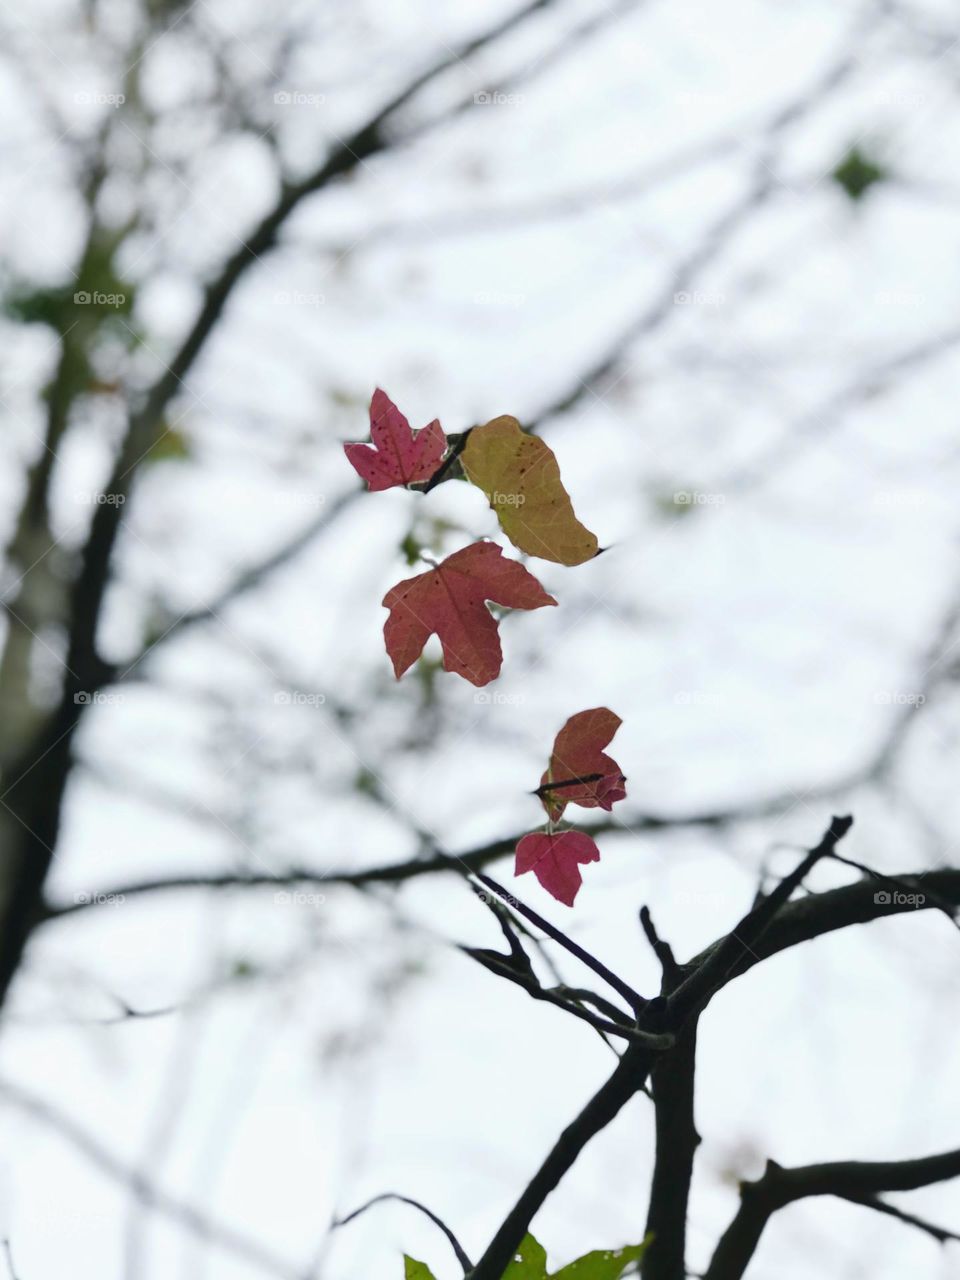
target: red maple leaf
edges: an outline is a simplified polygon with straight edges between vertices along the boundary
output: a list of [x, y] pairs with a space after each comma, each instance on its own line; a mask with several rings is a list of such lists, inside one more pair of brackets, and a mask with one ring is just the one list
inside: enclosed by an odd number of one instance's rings
[[415, 433], [405, 417], [383, 391], [377, 387], [373, 395], [370, 406], [370, 432], [373, 443], [348, 443], [343, 446], [348, 460], [358, 473], [367, 483], [371, 492], [428, 480], [439, 467], [447, 446], [446, 437], [437, 419]]
[[609, 811], [614, 803], [626, 796], [625, 777], [616, 761], [604, 753], [603, 748], [608, 745], [622, 722], [620, 717], [604, 706], [577, 713], [570, 717], [556, 737], [548, 768], [543, 775], [537, 792], [551, 821], [558, 821], [567, 803], [575, 803], [584, 807], [600, 807]]
[[521, 564], [504, 558], [498, 545], [479, 541], [455, 553], [425, 573], [399, 583], [388, 592], [381, 603], [391, 612], [383, 628], [386, 648], [398, 680], [420, 655], [429, 636], [437, 634], [442, 644], [444, 669], [459, 674], [476, 686], [484, 686], [500, 674], [502, 656], [497, 623], [484, 602], [491, 601], [509, 607], [529, 610], [558, 603]]
[[571, 908], [583, 881], [578, 865], [600, 860], [599, 848], [590, 836], [582, 832], [568, 830], [557, 833], [531, 833], [524, 836], [517, 845], [514, 874], [518, 875], [533, 870], [540, 884], [555, 898]]

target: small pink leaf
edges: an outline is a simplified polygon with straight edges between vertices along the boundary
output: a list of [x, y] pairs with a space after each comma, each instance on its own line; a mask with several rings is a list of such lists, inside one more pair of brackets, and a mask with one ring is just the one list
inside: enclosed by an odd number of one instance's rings
[[371, 443], [344, 443], [344, 451], [351, 464], [368, 485], [370, 492], [427, 481], [439, 466], [448, 445], [438, 419], [415, 433], [410, 427], [408, 421], [386, 394], [378, 388], [374, 393], [370, 404]]
[[[551, 821], [558, 821], [567, 803], [574, 803], [584, 807], [600, 807], [610, 812], [614, 803], [626, 796], [625, 778], [617, 762], [603, 752], [623, 721], [605, 706], [584, 711], [571, 716], [557, 735], [547, 771], [543, 774], [538, 794]], [[551, 790], [552, 783], [566, 784]]]
[[600, 855], [598, 847], [591, 837], [582, 832], [570, 830], [557, 833], [530, 833], [521, 839], [516, 848], [515, 876], [533, 870], [540, 884], [555, 898], [571, 908], [582, 883], [579, 865], [599, 861]]

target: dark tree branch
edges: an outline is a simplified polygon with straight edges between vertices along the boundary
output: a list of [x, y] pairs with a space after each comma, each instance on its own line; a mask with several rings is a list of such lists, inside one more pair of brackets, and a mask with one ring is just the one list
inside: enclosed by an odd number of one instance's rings
[[[885, 885], [906, 894], [911, 892], [908, 886], [896, 877], [878, 871], [863, 863], [835, 853], [831, 855], [832, 860], [857, 870], [876, 884]], [[954, 927], [960, 930], [960, 922], [957, 918], [958, 909], [956, 905], [934, 893], [930, 892], [925, 895], [932, 907], [943, 912]]]
[[[695, 1153], [700, 1142], [694, 1119], [694, 1091], [696, 1056], [697, 1019], [695, 1014], [678, 1030], [676, 1046], [651, 1064], [650, 1090], [655, 1110], [655, 1153], [645, 1232], [652, 1240], [641, 1262], [641, 1274], [645, 1280], [685, 1280], [686, 1229], [688, 1205]], [[644, 905], [639, 914], [645, 935], [661, 963], [663, 972], [661, 993], [666, 1000], [685, 976], [669, 945], [658, 936], [649, 908]]]
[[425, 494], [430, 492], [441, 483], [458, 473], [456, 465], [465, 447], [472, 430], [470, 427], [455, 437], [448, 437], [450, 449], [438, 468], [428, 480], [418, 485], [411, 485], [410, 488], [419, 490]]
[[[903, 904], [877, 904], [871, 885], [862, 883], [790, 901], [790, 896], [817, 861], [827, 856], [852, 825], [849, 818], [834, 818], [821, 841], [782, 882], [745, 917], [735, 931], [718, 940], [683, 967], [679, 986], [670, 996], [650, 1001], [637, 1019], [639, 1028], [651, 1033], [690, 1031], [690, 1039], [671, 1052], [689, 1054], [687, 1082], [680, 1082], [671, 1101], [675, 1115], [688, 1117], [688, 1162], [697, 1143], [692, 1112], [693, 1020], [719, 988], [769, 955], [840, 928], [911, 909]], [[573, 1164], [590, 1139], [613, 1120], [631, 1096], [645, 1088], [647, 1076], [660, 1059], [642, 1045], [629, 1045], [616, 1070], [562, 1135], [502, 1224], [468, 1280], [499, 1280], [539, 1208]], [[940, 871], [926, 877], [937, 895], [960, 901], [960, 871]], [[920, 886], [925, 877], [901, 876], [905, 884]], [[891, 1191], [907, 1185], [888, 1179]], [[660, 1203], [665, 1219], [670, 1212], [664, 1198]], [[664, 1115], [671, 1109], [664, 1100]]]
[[[744, 954], [727, 976], [728, 981], [746, 972], [759, 962], [781, 951], [841, 929], [869, 923], [905, 913], [933, 909], [933, 901], [926, 901], [927, 893], [960, 906], [960, 869], [944, 869], [925, 873], [906, 873], [895, 876], [906, 890], [899, 901], [881, 902], [873, 884], [867, 881], [809, 895], [786, 904], [748, 953]], [[724, 939], [713, 943], [685, 966], [687, 970], [696, 969], [723, 945]], [[911, 895], [920, 900], [916, 903], [901, 900]]]
[[593, 971], [626, 1001], [636, 1015], [648, 1004], [647, 1000], [604, 964], [534, 910], [524, 904], [490, 877], [478, 871], [476, 875], [478, 880], [532, 923]]
[[719, 1243], [703, 1280], [740, 1280], [753, 1257], [767, 1223], [775, 1212], [803, 1198], [826, 1195], [842, 1198], [891, 1215], [943, 1239], [957, 1239], [954, 1235], [876, 1199], [880, 1193], [912, 1190], [960, 1176], [960, 1153], [960, 1149], [924, 1158], [889, 1162], [834, 1162], [787, 1169], [770, 1160], [762, 1177], [755, 1182], [742, 1184], [740, 1208]]
[[[545, 988], [539, 980], [517, 933], [523, 926], [509, 910], [507, 904], [538, 927], [546, 926], [548, 933], [580, 959], [589, 955], [530, 909], [525, 907], [487, 877], [480, 876], [483, 882], [503, 899], [491, 898], [477, 885], [471, 882], [472, 889], [494, 915], [510, 949], [509, 955], [485, 948], [461, 946], [460, 950], [498, 976], [504, 977], [518, 985], [534, 998], [554, 1004], [591, 1025], [605, 1036], [612, 1035], [646, 1045], [655, 1051], [672, 1048], [673, 1037], [652, 1035], [638, 1030], [635, 1020], [603, 997], [582, 989], [573, 989], [560, 982], [554, 988]], [[583, 1007], [585, 1003], [592, 1004], [606, 1014], [606, 1020]], [[599, 966], [604, 975], [610, 972], [591, 956], [591, 967]]]
[[835, 817], [818, 845], [810, 851], [797, 867], [763, 898], [689, 975], [670, 997], [671, 1017], [682, 1022], [687, 1015], [703, 1007], [711, 997], [728, 979], [748, 955], [755, 954], [757, 945], [777, 914], [813, 868], [820, 860], [832, 854], [837, 843], [846, 835], [853, 823], [852, 816]]
[[642, 1280], [685, 1280], [686, 1229], [688, 1205], [695, 1155], [700, 1142], [694, 1119], [694, 1090], [696, 1055], [697, 1021], [695, 1016], [690, 1018], [679, 1033], [675, 1047], [652, 1062], [650, 1080], [655, 1112], [655, 1153], [645, 1233], [654, 1236], [641, 1262]]
[[597, 993], [585, 988], [571, 987], [561, 982], [553, 989], [566, 998], [574, 1002], [591, 1004], [607, 1017], [616, 1022], [623, 1019], [623, 1011], [604, 997]]
[[[672, 949], [669, 943], [659, 937], [648, 906], [644, 905], [640, 908], [639, 917], [645, 935], [660, 963], [663, 971], [664, 984], [669, 985], [677, 977], [679, 968]], [[668, 994], [663, 990], [661, 994]]]
[[[296, 867], [274, 873], [223, 873], [165, 876], [114, 886], [99, 893], [82, 895], [83, 900], [47, 905], [43, 918], [50, 919], [97, 907], [106, 895], [115, 901], [120, 893], [126, 898], [178, 890], [272, 887], [281, 888], [293, 884], [342, 885], [362, 889], [378, 884], [396, 885], [421, 876], [441, 872], [475, 872], [500, 858], [513, 854], [523, 831], [476, 847], [458, 854], [448, 854], [440, 850], [402, 862], [390, 862], [363, 869], [334, 868], [328, 872], [316, 868]], [[581, 829], [591, 836], [605, 835], [646, 834], [693, 827], [719, 828], [735, 822], [775, 815], [790, 805], [789, 797], [776, 796], [751, 806], [707, 811], [685, 815], [637, 814], [621, 819], [605, 819]]]
[[896, 1219], [906, 1225], [912, 1226], [930, 1236], [942, 1244], [949, 1242], [960, 1242], [960, 1234], [941, 1227], [895, 1206], [875, 1196], [863, 1196], [848, 1195], [844, 1197], [848, 1202], [859, 1204]]
[[555, 790], [588, 784], [602, 779], [605, 775], [598, 773], [586, 775], [553, 781], [549, 781], [532, 790], [530, 794], [537, 796], [541, 796]]
[[644, 1045], [652, 1051], [663, 1051], [671, 1048], [674, 1042], [672, 1036], [647, 1033], [625, 1021], [622, 1014], [616, 1019], [606, 1019], [583, 1007], [581, 1003], [568, 997], [566, 987], [544, 988], [531, 969], [516, 965], [510, 956], [487, 949], [461, 946], [460, 950], [497, 976], [503, 977], [524, 989], [532, 998], [552, 1004], [585, 1022], [601, 1033]]
[[[651, 1061], [651, 1053], [643, 1045], [629, 1045], [613, 1073], [564, 1131], [501, 1225], [467, 1280], [500, 1280], [526, 1233], [535, 1214], [576, 1161], [588, 1142], [614, 1119], [623, 1107], [644, 1085]], [[641, 1020], [649, 1023], [645, 1029], [654, 1030], [655, 1012], [652, 1007], [659, 1002], [651, 1002]]]
[[[110, 886], [104, 890], [80, 895], [75, 901], [47, 904], [37, 922], [51, 922], [112, 903], [160, 893], [204, 889], [220, 890], [281, 889], [294, 885], [343, 886], [364, 890], [377, 884], [398, 885], [422, 875], [457, 869], [472, 871], [514, 851], [517, 835], [479, 847], [453, 858], [438, 854], [401, 863], [391, 863], [358, 871], [339, 870], [326, 874], [314, 868], [295, 868], [279, 873], [220, 873], [164, 877]], [[960, 869], [949, 868], [926, 872], [902, 872], [893, 877], [905, 889], [899, 900], [879, 904], [874, 885], [865, 880], [787, 902], [759, 939], [739, 959], [726, 980], [740, 976], [762, 960], [781, 951], [838, 930], [933, 907], [928, 895], [960, 907]], [[686, 820], [651, 819], [632, 824], [632, 829], [658, 830], [670, 827], [730, 820], [704, 817]], [[682, 967], [690, 975], [725, 943], [725, 938], [715, 941]], [[607, 822], [589, 829], [591, 833], [612, 832], [616, 828]], [[903, 900], [913, 894], [918, 902]]]

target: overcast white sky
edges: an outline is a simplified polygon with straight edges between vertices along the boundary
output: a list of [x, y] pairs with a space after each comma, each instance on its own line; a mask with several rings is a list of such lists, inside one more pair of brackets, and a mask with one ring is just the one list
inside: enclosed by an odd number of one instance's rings
[[[683, 959], [729, 928], [751, 899], [763, 864], [783, 871], [837, 811], [856, 814], [849, 855], [901, 873], [957, 861], [957, 699], [947, 659], [926, 656], [957, 594], [959, 125], [956, 14], [948, 4], [634, 4], [554, 58], [549, 51], [608, 2], [560, 0], [492, 50], [455, 67], [410, 106], [406, 122], [442, 116], [459, 98], [504, 84], [507, 100], [478, 103], [301, 206], [280, 242], [242, 281], [171, 414], [190, 456], [149, 465], [130, 504], [101, 644], [122, 663], [158, 624], [211, 599], [235, 574], [328, 510], [329, 524], [268, 583], [157, 650], [87, 716], [50, 894], [58, 901], [163, 874], [359, 867], [412, 857], [420, 827], [452, 853], [539, 823], [535, 787], [556, 731], [573, 711], [606, 704], [624, 718], [615, 749], [630, 792], [571, 913], [524, 878], [521, 894], [648, 993], [659, 977], [636, 921], [643, 902]], [[324, 1241], [330, 1218], [387, 1189], [424, 1199], [477, 1254], [562, 1128], [610, 1070], [611, 1053], [587, 1027], [495, 980], [452, 946], [497, 943], [490, 919], [455, 877], [428, 877], [394, 889], [281, 901], [270, 891], [171, 893], [92, 910], [39, 931], [5, 1017], [0, 1074], [50, 1102], [125, 1164], [301, 1269], [323, 1245], [321, 1280], [400, 1277], [405, 1250], [448, 1280], [456, 1265], [441, 1235], [407, 1208], [381, 1207]], [[132, 356], [105, 343], [97, 370], [143, 387], [161, 371], [197, 307], [202, 283], [276, 199], [278, 163], [298, 176], [411, 77], [513, 4], [256, 4], [203, 0], [172, 10], [139, 67], [142, 102], [119, 105], [137, 6], [39, 3], [5, 12], [0, 79], [0, 279], [7, 288], [68, 283], [81, 235], [80, 156], [113, 111], [105, 210], [143, 216], [119, 255], [144, 343]], [[779, 1162], [914, 1156], [957, 1145], [959, 937], [931, 911], [829, 938], [771, 961], [728, 988], [703, 1019], [696, 1108], [702, 1144], [691, 1211], [690, 1266], [700, 1270], [736, 1204], [735, 1179]], [[504, 671], [490, 703], [452, 674], [395, 683], [382, 646], [383, 592], [411, 571], [399, 548], [409, 530], [449, 552], [498, 529], [481, 493], [459, 485], [338, 500], [358, 488], [340, 442], [365, 437], [368, 396], [383, 385], [417, 427], [438, 416], [449, 433], [507, 412], [529, 421], [575, 388], [626, 334], [621, 359], [567, 411], [542, 422], [580, 516], [609, 550], [578, 569], [529, 562], [560, 606], [503, 621]], [[149, 1211], [49, 1125], [7, 1102], [0, 1109], [0, 1232], [11, 1240], [19, 1280], [75, 1273], [111, 1280], [244, 1280], [264, 1272]], [[960, 1276], [958, 1254], [856, 1207], [810, 1201], [776, 1220], [749, 1274], [759, 1280]], [[534, 1223], [553, 1263], [641, 1238], [651, 1166], [653, 1109], [641, 1097], [592, 1145]], [[53, 333], [4, 320], [0, 509], [7, 534], [42, 424]], [[57, 530], [69, 548], [81, 537], [117, 431], [116, 409], [92, 396], [68, 436], [55, 477]], [[754, 805], [785, 796], [776, 815], [723, 828], [632, 833], [637, 817]], [[890, 174], [855, 203], [829, 175], [855, 142]], [[960, 1230], [960, 1197], [949, 1183], [909, 1199], [919, 1212]], [[881, 780], [845, 789], [899, 725], [898, 745]], [[248, 116], [242, 128], [224, 118], [225, 73]], [[114, 1022], [118, 1001], [166, 1016]], [[386, 804], [356, 788], [360, 774], [377, 779]], [[853, 875], [824, 869], [814, 888]]]

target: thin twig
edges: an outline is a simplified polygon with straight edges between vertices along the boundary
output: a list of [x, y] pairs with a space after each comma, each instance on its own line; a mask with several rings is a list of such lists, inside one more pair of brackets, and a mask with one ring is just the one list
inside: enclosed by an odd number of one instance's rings
[[944, 1241], [958, 1238], [955, 1234], [879, 1200], [880, 1193], [914, 1190], [960, 1177], [960, 1149], [927, 1157], [887, 1162], [832, 1162], [787, 1169], [770, 1160], [760, 1180], [742, 1184], [740, 1207], [718, 1244], [707, 1271], [705, 1280], [741, 1280], [751, 1262], [769, 1219], [781, 1209], [802, 1199], [818, 1196], [834, 1196], [894, 1217]]
[[[588, 784], [603, 779], [606, 775], [602, 773], [594, 773], [579, 777], [547, 782], [542, 784], [530, 793], [537, 796], [541, 796], [555, 790]], [[621, 776], [621, 781], [626, 780]]]
[[411, 489], [418, 489], [425, 494], [430, 492], [438, 485], [451, 476], [455, 465], [463, 451], [473, 428], [469, 428], [455, 437], [447, 437], [452, 442], [450, 450], [431, 477], [421, 485], [410, 485]]
[[522, 988], [535, 999], [550, 1003], [586, 1022], [600, 1032], [642, 1045], [654, 1052], [663, 1052], [673, 1048], [674, 1038], [670, 1033], [649, 1033], [623, 1021], [622, 1016], [616, 1021], [605, 1019], [579, 1004], [568, 999], [563, 993], [564, 989], [544, 988], [532, 971], [515, 965], [510, 957], [487, 949], [462, 946], [461, 950], [490, 971], [509, 980]]
[[9, 1275], [9, 1280], [18, 1280], [16, 1271], [13, 1260], [10, 1242], [8, 1238], [3, 1238], [2, 1245]]
[[410, 1197], [398, 1193], [388, 1192], [374, 1197], [342, 1218], [335, 1219], [331, 1225], [334, 1229], [346, 1225], [373, 1207], [381, 1203], [393, 1201], [405, 1204], [416, 1209], [427, 1217], [444, 1233], [466, 1275], [472, 1268], [472, 1263], [453, 1231], [439, 1216], [422, 1203]]
[[861, 1197], [849, 1195], [842, 1197], [852, 1203], [856, 1203], [892, 1217], [931, 1236], [941, 1244], [960, 1241], [960, 1234], [941, 1227], [889, 1203], [876, 1196], [867, 1196]]
[[593, 971], [622, 996], [637, 1015], [649, 1002], [598, 959], [575, 942], [555, 926], [523, 903], [489, 876], [478, 871], [475, 876], [488, 888], [510, 904], [515, 909]]
[[706, 959], [696, 967], [670, 998], [671, 1022], [684, 1021], [687, 1015], [705, 1004], [714, 992], [724, 984], [746, 955], [751, 954], [762, 936], [780, 910], [818, 862], [833, 853], [836, 845], [847, 833], [853, 824], [852, 816], [834, 816], [821, 840], [806, 856], [796, 868], [739, 921]]
[[644, 933], [662, 967], [665, 981], [670, 985], [680, 969], [679, 968], [670, 944], [660, 938], [654, 925], [648, 905], [644, 905], [640, 908], [639, 917]]

